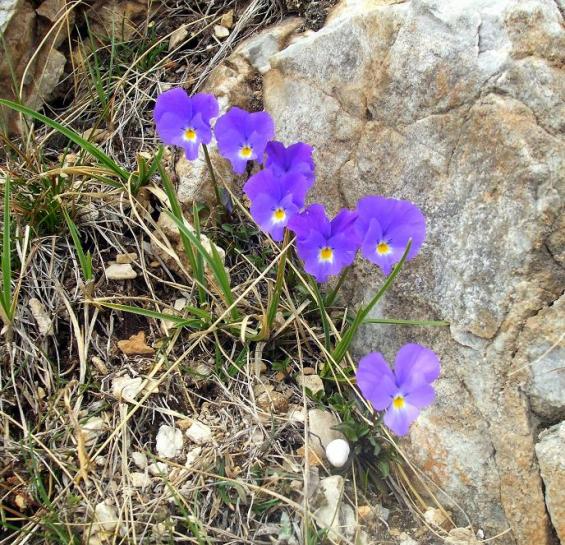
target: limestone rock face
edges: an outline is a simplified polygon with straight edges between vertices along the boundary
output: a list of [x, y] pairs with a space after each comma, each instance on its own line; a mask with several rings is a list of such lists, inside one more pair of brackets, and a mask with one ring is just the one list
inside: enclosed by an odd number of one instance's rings
[[[63, 74], [66, 62], [65, 56], [56, 49], [66, 37], [67, 28], [72, 26], [74, 19], [74, 11], [65, 9], [61, 3], [53, 0], [46, 0], [34, 10], [34, 3], [29, 0], [8, 0], [2, 2], [0, 8], [0, 30], [3, 44], [0, 48], [0, 97], [14, 100], [21, 90], [21, 99], [34, 110], [50, 99]], [[19, 132], [18, 114], [3, 108], [0, 112], [0, 116], [10, 132]]]
[[[558, 223], [562, 210], [564, 167], [565, 36], [562, 12], [554, 0], [415, 0], [400, 2], [382, 0], [345, 0], [337, 7], [322, 30], [304, 36], [270, 57], [264, 79], [264, 103], [276, 122], [278, 138], [288, 143], [300, 140], [314, 145], [318, 179], [312, 199], [324, 203], [333, 214], [342, 206], [354, 207], [359, 198], [372, 193], [409, 200], [420, 206], [427, 218], [427, 241], [416, 259], [409, 263], [375, 315], [417, 319], [432, 318], [449, 320], [449, 330], [367, 325], [358, 344], [359, 356], [372, 349], [382, 351], [390, 362], [404, 342], [419, 342], [437, 351], [443, 365], [436, 404], [420, 416], [406, 445], [415, 463], [441, 487], [440, 499], [456, 512], [459, 504], [488, 538], [512, 528], [496, 541], [502, 545], [550, 545], [553, 539], [534, 447], [537, 431], [563, 417], [563, 393], [547, 377], [560, 381], [558, 329], [562, 306], [556, 302], [563, 287], [563, 236]], [[383, 279], [378, 270], [366, 263], [357, 264], [353, 289], [359, 301], [375, 293]]]
[[540, 442], [536, 446], [536, 451], [538, 458], [545, 487], [545, 494], [547, 506], [556, 532], [560, 539], [561, 543], [565, 542], [565, 423], [564, 422], [551, 428], [542, 434]]

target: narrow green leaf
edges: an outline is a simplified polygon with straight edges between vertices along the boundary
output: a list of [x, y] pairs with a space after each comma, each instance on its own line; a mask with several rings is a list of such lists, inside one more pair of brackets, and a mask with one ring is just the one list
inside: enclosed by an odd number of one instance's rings
[[98, 160], [102, 164], [114, 172], [126, 183], [130, 175], [112, 160], [112, 159], [97, 147], [86, 140], [74, 131], [49, 118], [44, 115], [16, 102], [4, 99], [0, 99], [0, 105], [2, 105], [29, 116], [36, 120], [44, 123], [62, 134]]
[[[196, 280], [199, 302], [203, 305], [206, 301], [206, 292], [204, 286], [206, 286], [206, 282], [203, 269], [199, 269], [197, 260], [195, 255], [194, 250], [189, 238], [188, 239], [182, 230], [180, 232], [181, 239], [192, 273]], [[173, 186], [171, 181], [166, 171], [159, 162], [158, 167], [165, 192], [168, 198], [173, 216], [184, 223], [184, 217]]]
[[181, 327], [191, 326], [192, 327], [198, 324], [202, 325], [202, 320], [209, 322], [211, 318], [210, 314], [195, 307], [188, 306], [183, 309], [188, 312], [201, 319], [201, 320], [188, 319], [174, 314], [165, 313], [154, 311], [140, 307], [133, 306], [94, 300], [93, 302], [101, 306], [115, 310], [143, 316], [149, 318], [170, 321]]
[[350, 346], [355, 334], [370, 312], [390, 287], [402, 268], [405, 262], [411, 247], [412, 241], [409, 240], [401, 260], [395, 265], [391, 273], [387, 278], [384, 283], [369, 303], [357, 313], [353, 322], [346, 330], [342, 337], [341, 341], [337, 344], [332, 356], [334, 361], [338, 364], [342, 360]]
[[267, 310], [267, 318], [266, 320], [264, 336], [268, 337], [276, 317], [282, 290], [284, 285], [284, 273], [286, 266], [286, 261], [289, 250], [288, 245], [290, 241], [290, 231], [285, 228], [283, 242], [283, 250], [277, 268], [277, 277], [275, 281], [275, 286]]
[[90, 282], [93, 278], [92, 259], [90, 252], [85, 253], [82, 247], [78, 230], [74, 222], [73, 222], [65, 208], [61, 207], [62, 212], [70, 232], [77, 254], [83, 275], [86, 283]]
[[2, 257], [2, 306], [7, 318], [11, 321], [13, 317], [12, 314], [11, 289], [11, 278], [12, 274], [11, 261], [11, 217], [10, 210], [11, 188], [11, 180], [6, 176], [5, 183], [3, 222], [3, 234]]
[[[208, 263], [221, 290], [227, 305], [230, 306], [234, 303], [235, 299], [232, 292], [229, 277], [219, 254], [214, 244], [210, 245], [212, 254], [204, 248], [200, 239], [192, 232], [188, 229], [183, 220], [176, 217], [171, 213], [167, 211], [168, 215], [176, 224], [181, 232], [185, 235], [207, 263]], [[238, 320], [238, 310], [234, 307], [231, 313], [233, 319]]]
[[328, 351], [330, 348], [330, 327], [324, 299], [321, 293], [318, 285], [316, 281], [313, 277], [310, 277], [310, 283], [315, 296], [316, 302], [318, 306], [320, 313], [323, 328], [324, 332], [325, 346]]

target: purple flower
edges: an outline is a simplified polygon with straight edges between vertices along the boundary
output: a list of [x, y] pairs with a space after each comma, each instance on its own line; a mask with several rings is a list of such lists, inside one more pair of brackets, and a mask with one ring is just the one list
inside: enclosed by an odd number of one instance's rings
[[212, 135], [210, 124], [211, 119], [217, 116], [219, 111], [218, 104], [214, 96], [201, 93], [190, 97], [184, 89], [174, 88], [161, 94], [157, 99], [154, 111], [154, 117], [158, 134], [165, 144], [183, 147], [189, 160], [197, 159], [200, 144], [209, 144]]
[[402, 257], [409, 239], [413, 240], [407, 259], [409, 260], [416, 256], [425, 238], [426, 227], [424, 217], [418, 207], [407, 201], [398, 200], [375, 196], [369, 196], [360, 200], [358, 204], [358, 213], [359, 217], [356, 223], [356, 228], [362, 240], [361, 251], [363, 256], [380, 267], [387, 276], [393, 267]]
[[303, 212], [290, 220], [289, 227], [296, 234], [298, 255], [303, 260], [305, 269], [310, 274], [314, 276], [318, 282], [325, 282], [330, 275], [336, 275], [345, 267], [351, 264], [359, 247], [359, 241], [354, 225], [357, 216], [355, 212], [344, 209], [331, 221], [327, 218], [323, 205], [313, 204]]
[[265, 147], [274, 134], [274, 124], [270, 115], [266, 112], [251, 113], [233, 106], [229, 111], [218, 119], [215, 126], [215, 134], [220, 153], [230, 161], [235, 172], [239, 174], [243, 173], [249, 160], [258, 160], [262, 162]]
[[267, 158], [265, 164], [266, 167], [271, 169], [276, 176], [281, 176], [288, 173], [299, 173], [305, 176], [308, 180], [313, 182], [315, 166], [312, 156], [313, 148], [305, 143], [299, 142], [286, 147], [281, 142], [275, 141], [267, 143], [266, 150]]
[[406, 344], [398, 351], [393, 372], [380, 353], [374, 352], [366, 356], [360, 361], [356, 375], [357, 384], [364, 396], [377, 411], [385, 410], [384, 422], [396, 435], [405, 435], [408, 431], [410, 425], [417, 417], [421, 409], [431, 404], [436, 396], [431, 383], [440, 375], [440, 363], [434, 352], [418, 344]]
[[270, 169], [264, 169], [251, 177], [242, 188], [251, 202], [250, 210], [254, 219], [261, 229], [271, 235], [274, 240], [279, 241], [283, 238], [284, 229], [292, 217], [303, 207], [307, 192], [311, 184], [303, 175], [295, 173], [289, 174], [277, 178]]

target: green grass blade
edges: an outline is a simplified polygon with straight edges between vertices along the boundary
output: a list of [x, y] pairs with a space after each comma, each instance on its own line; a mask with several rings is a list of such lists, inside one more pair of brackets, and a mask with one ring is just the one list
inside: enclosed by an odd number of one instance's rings
[[29, 116], [36, 120], [46, 124], [65, 136], [70, 140], [81, 147], [85, 151], [97, 159], [99, 163], [107, 167], [111, 170], [125, 182], [129, 179], [129, 174], [112, 160], [112, 159], [98, 148], [83, 138], [76, 132], [47, 117], [44, 115], [16, 102], [4, 99], [0, 99], [0, 104], [21, 113]]
[[75, 223], [73, 222], [68, 213], [64, 208], [61, 208], [75, 247], [85, 282], [86, 283], [90, 282], [93, 278], [92, 257], [90, 252], [85, 253], [82, 246], [79, 233]]
[[[201, 239], [201, 235], [200, 218], [198, 208], [196, 202], [193, 202], [193, 224], [196, 235], [199, 241]], [[204, 264], [202, 255], [198, 252], [196, 252], [195, 257], [196, 273], [198, 277], [204, 278]]]
[[[174, 221], [181, 232], [185, 235], [207, 263], [208, 263], [221, 290], [227, 305], [230, 306], [234, 303], [235, 299], [232, 292], [229, 276], [214, 243], [211, 243], [211, 253], [206, 250], [198, 237], [186, 227], [184, 221], [176, 217], [171, 213], [167, 212], [170, 218]], [[232, 319], [237, 320], [239, 315], [235, 307], [231, 310]]]
[[412, 241], [410, 240], [407, 245], [401, 260], [395, 265], [391, 273], [387, 278], [384, 283], [369, 303], [357, 313], [353, 322], [346, 330], [342, 337], [341, 341], [337, 344], [332, 356], [333, 360], [338, 364], [342, 360], [350, 346], [355, 334], [370, 312], [388, 290], [401, 270], [406, 260], [411, 247]]
[[148, 318], [171, 321], [180, 327], [193, 327], [196, 325], [202, 325], [203, 321], [210, 322], [211, 318], [210, 314], [200, 309], [190, 306], [186, 306], [183, 310], [188, 312], [199, 318], [199, 320], [189, 319], [173, 314], [159, 312], [139, 307], [114, 303], [104, 302], [106, 301], [93, 300], [93, 302], [101, 306], [115, 310], [143, 316]]
[[325, 307], [331, 307], [335, 300], [348, 274], [351, 269], [351, 265], [342, 271], [334, 288], [325, 298]]
[[326, 306], [318, 285], [316, 281], [313, 277], [310, 277], [310, 281], [311, 287], [315, 297], [317, 305], [319, 309], [324, 333], [325, 346], [328, 351], [330, 348], [330, 326], [326, 309]]
[[13, 318], [12, 312], [11, 291], [11, 279], [12, 275], [11, 258], [11, 217], [10, 210], [11, 188], [11, 181], [9, 177], [6, 177], [5, 182], [3, 221], [3, 226], [2, 263], [2, 291], [1, 295], [2, 299], [1, 303], [5, 314], [10, 322]]
[[[203, 305], [206, 301], [206, 292], [204, 288], [206, 283], [203, 269], [199, 269], [194, 250], [189, 238], [188, 239], [181, 229], [180, 234], [183, 245], [192, 273], [196, 279], [199, 301]], [[173, 186], [171, 181], [167, 173], [160, 162], [158, 167], [165, 192], [168, 198], [173, 216], [184, 224], [184, 217]]]
[[282, 254], [279, 261], [278, 266], [274, 290], [268, 306], [266, 320], [266, 333], [269, 334], [277, 312], [281, 294], [284, 283], [284, 276], [286, 265], [287, 256], [289, 251], [290, 233], [289, 229], [285, 229]]

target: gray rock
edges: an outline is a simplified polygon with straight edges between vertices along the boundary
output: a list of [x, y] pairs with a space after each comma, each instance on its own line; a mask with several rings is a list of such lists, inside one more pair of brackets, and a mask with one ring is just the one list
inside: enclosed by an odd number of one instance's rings
[[553, 423], [565, 418], [565, 346], [564, 337], [565, 315], [565, 298], [563, 296], [551, 306], [543, 309], [534, 316], [527, 320], [520, 341], [519, 350], [515, 358], [515, 365], [519, 365], [515, 372], [525, 370], [529, 375], [526, 388], [532, 409], [544, 422]]
[[21, 3], [20, 0], [4, 0], [0, 6], [0, 32], [4, 32], [7, 26], [14, 14], [15, 14], [19, 4]]
[[[67, 28], [64, 18], [59, 18], [57, 29], [47, 37], [47, 32], [52, 30], [53, 25], [39, 25], [33, 1], [27, 0], [5, 0], [0, 3], [0, 31], [2, 35], [2, 42], [0, 58], [0, 97], [11, 99], [21, 98], [24, 103], [34, 109], [40, 108], [45, 101], [50, 100], [63, 74], [66, 62], [65, 56], [56, 49], [67, 36]], [[21, 128], [18, 113], [3, 108], [0, 112], [10, 132], [19, 132]], [[69, 18], [69, 29], [73, 26], [73, 11]], [[14, 81], [18, 87], [18, 98], [14, 93]], [[57, 2], [49, 0], [50, 5]], [[43, 14], [42, 6], [38, 10]]]
[[352, 507], [345, 501], [344, 492], [344, 488], [345, 482], [343, 477], [339, 475], [333, 475], [320, 481], [317, 497], [314, 500], [313, 504], [315, 508], [314, 513], [314, 517], [318, 525], [322, 528], [329, 530], [328, 536], [339, 542], [342, 537], [362, 545], [367, 543], [367, 534], [358, 528], [355, 513]]
[[[445, 492], [441, 499], [465, 525], [457, 504], [484, 529], [487, 538], [513, 528], [498, 539], [499, 544], [550, 545], [552, 537], [534, 451], [534, 421], [524, 389], [529, 374], [515, 371], [523, 365], [528, 320], [559, 299], [564, 278], [558, 257], [563, 255], [563, 237], [557, 235], [563, 195], [563, 126], [565, 39], [561, 13], [553, 0], [464, 0], [416, 0], [398, 3], [351, 0], [341, 3], [322, 30], [304, 36], [268, 59], [272, 68], [264, 75], [264, 103], [276, 122], [278, 138], [287, 143], [300, 140], [314, 145], [318, 179], [311, 199], [325, 204], [333, 214], [342, 206], [354, 207], [360, 197], [373, 193], [410, 200], [422, 208], [427, 218], [427, 241], [416, 259], [410, 262], [374, 315], [404, 318], [441, 318], [450, 321], [450, 331], [368, 325], [356, 346], [359, 355], [378, 348], [390, 361], [405, 342], [421, 342], [438, 352], [443, 366], [436, 404], [422, 414], [405, 446], [414, 460]], [[359, 300], [372, 296], [383, 280], [378, 271], [367, 263], [357, 263], [349, 291]], [[535, 368], [529, 395], [532, 400], [548, 394]], [[542, 339], [530, 349], [532, 359], [546, 344]], [[551, 342], [553, 332], [544, 333]]]
[[325, 457], [325, 449], [330, 443], [336, 439], [345, 439], [342, 433], [333, 429], [339, 424], [339, 420], [332, 412], [320, 409], [312, 409], [308, 411], [308, 419], [310, 447], [314, 450], [319, 457]]
[[554, 527], [561, 543], [565, 543], [565, 421], [545, 431], [540, 437], [540, 441], [535, 448], [541, 470], [542, 477], [545, 485], [545, 494], [547, 507]]

